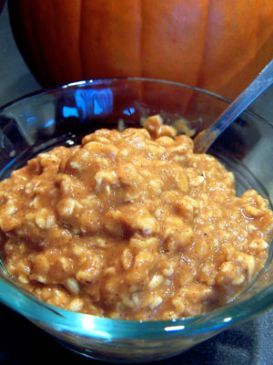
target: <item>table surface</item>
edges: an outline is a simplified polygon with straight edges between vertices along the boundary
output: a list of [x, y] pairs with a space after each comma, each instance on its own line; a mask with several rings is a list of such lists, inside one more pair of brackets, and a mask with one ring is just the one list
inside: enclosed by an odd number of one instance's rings
[[[174, 358], [159, 362], [156, 364], [184, 365], [273, 365], [273, 310], [254, 320], [226, 331], [219, 335]], [[0, 304], [0, 365], [46, 364], [51, 363], [57, 358], [62, 358], [62, 363], [79, 365], [96, 362], [80, 357], [64, 348], [51, 337], [20, 316]], [[40, 88], [28, 69], [18, 51], [11, 32], [6, 7], [0, 17], [0, 104], [1, 106], [13, 99]], [[272, 103], [270, 108], [262, 106], [265, 116], [272, 108]]]

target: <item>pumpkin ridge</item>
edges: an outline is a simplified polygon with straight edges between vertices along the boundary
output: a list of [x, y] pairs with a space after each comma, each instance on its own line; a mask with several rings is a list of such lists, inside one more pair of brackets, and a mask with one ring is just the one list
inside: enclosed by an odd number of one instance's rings
[[[45, 64], [44, 54], [39, 49], [38, 35], [36, 32], [32, 32], [32, 36], [34, 41], [33, 44], [34, 54], [37, 61], [38, 68], [42, 70], [42, 69], [41, 65]], [[35, 9], [33, 6], [33, 4], [30, 4], [29, 9], [29, 11], [30, 25], [32, 29], [35, 29], [35, 18], [36, 20], [35, 13]], [[43, 77], [46, 81], [47, 75], [47, 69]]]
[[[204, 62], [207, 48], [207, 44], [208, 40], [207, 36], [210, 16], [209, 17], [210, 13], [211, 5], [210, 0], [207, 0], [206, 3], [207, 12], [206, 15], [206, 20], [204, 30], [204, 39], [201, 57], [200, 56], [200, 61], [196, 79], [195, 84], [194, 86], [198, 86], [202, 85], [203, 71], [203, 67], [202, 67]], [[198, 96], [196, 93], [192, 93], [188, 100], [186, 105], [185, 106], [185, 113], [187, 113], [193, 106], [194, 108], [195, 101], [197, 100]]]
[[82, 15], [83, 13], [83, 4], [84, 0], [80, 0], [80, 6], [79, 23], [79, 29], [78, 34], [79, 38], [78, 43], [79, 61], [80, 67], [80, 73], [81, 77], [79, 78], [83, 79], [84, 78], [83, 73], [83, 69], [84, 67], [83, 62], [81, 49], [82, 41], [81, 42], [82, 37], [83, 19]]
[[143, 76], [143, 44], [144, 40], [143, 35], [143, 5], [142, 0], [139, 1], [140, 7], [140, 58], [139, 65], [140, 75]]
[[[206, 16], [206, 20], [204, 30], [204, 37], [203, 35], [204, 40], [203, 44], [202, 53], [200, 58], [200, 62], [198, 72], [198, 76], [196, 77], [196, 81], [195, 86], [201, 85], [203, 73], [203, 68], [202, 68], [204, 61], [206, 53], [207, 48], [207, 44], [208, 40], [207, 41], [208, 26], [208, 22], [210, 18], [209, 16], [210, 14], [210, 9], [211, 7], [210, 0], [207, 0], [206, 3], [207, 6], [206, 7], [207, 11]], [[189, 103], [190, 105], [190, 100]]]

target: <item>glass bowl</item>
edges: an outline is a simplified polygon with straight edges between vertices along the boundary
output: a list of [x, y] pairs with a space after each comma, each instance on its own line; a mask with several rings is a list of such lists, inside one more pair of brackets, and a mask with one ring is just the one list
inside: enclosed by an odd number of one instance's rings
[[[119, 79], [91, 80], [68, 84], [52, 90], [38, 92], [15, 101], [0, 109], [0, 179], [8, 177], [11, 171], [25, 164], [27, 160], [40, 152], [58, 145], [71, 146], [79, 142], [82, 136], [101, 127], [114, 128], [121, 126], [140, 126], [140, 118], [154, 114], [161, 114], [166, 121], [177, 126], [177, 121], [182, 117], [189, 121], [193, 129], [197, 132], [210, 124], [227, 105], [228, 100], [210, 92], [178, 83], [147, 79], [130, 78]], [[122, 362], [144, 362], [161, 359], [175, 355], [201, 342], [232, 326], [252, 318], [273, 305], [273, 278], [272, 249], [270, 249], [269, 259], [263, 270], [252, 284], [229, 304], [206, 314], [180, 320], [137, 322], [103, 318], [68, 311], [45, 304], [29, 294], [10, 280], [2, 266], [0, 280], [0, 301], [25, 317], [73, 350], [90, 357], [103, 360]], [[273, 169], [270, 168], [273, 154], [273, 129], [270, 121], [265, 120], [251, 111], [247, 111], [218, 139], [209, 152], [219, 158], [236, 175], [238, 195], [248, 188], [254, 188], [271, 202], [273, 197]]]

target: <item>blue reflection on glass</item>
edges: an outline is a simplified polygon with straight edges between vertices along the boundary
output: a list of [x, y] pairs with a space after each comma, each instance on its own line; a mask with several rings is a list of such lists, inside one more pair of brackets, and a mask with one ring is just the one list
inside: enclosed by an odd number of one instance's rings
[[129, 107], [127, 108], [123, 111], [123, 115], [124, 114], [129, 116], [134, 114], [135, 110], [135, 108], [133, 107]]
[[28, 126], [35, 125], [35, 124], [37, 120], [38, 119], [34, 116], [29, 116], [25, 115], [26, 121]]
[[74, 96], [77, 108], [80, 110], [83, 118], [90, 116], [99, 116], [108, 114], [112, 112], [113, 108], [113, 94], [111, 88], [105, 88], [100, 90], [90, 89], [80, 89], [76, 90]]
[[68, 106], [63, 106], [62, 112], [63, 116], [63, 117], [67, 118], [72, 117], [79, 117], [79, 115], [78, 111], [76, 107]]
[[54, 125], [55, 125], [55, 120], [54, 119], [50, 119], [44, 123], [44, 128], [49, 128]]

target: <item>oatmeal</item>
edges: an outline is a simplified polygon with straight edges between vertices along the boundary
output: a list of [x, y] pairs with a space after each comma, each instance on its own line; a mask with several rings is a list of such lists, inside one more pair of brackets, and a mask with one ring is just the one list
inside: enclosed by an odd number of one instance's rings
[[11, 177], [0, 183], [0, 249], [8, 270], [23, 287], [45, 302], [70, 310], [108, 317], [139, 320], [166, 319], [197, 315], [224, 304], [250, 283], [267, 259], [269, 242], [272, 236], [273, 216], [266, 200], [253, 190], [246, 191], [240, 198], [235, 195], [234, 177], [211, 155], [193, 153], [193, 141], [184, 135], [177, 136], [173, 128], [163, 124], [158, 116], [147, 118], [144, 129], [126, 129], [122, 131], [101, 129], [83, 138], [81, 145], [72, 148], [58, 147], [29, 161], [26, 166], [12, 173]]

